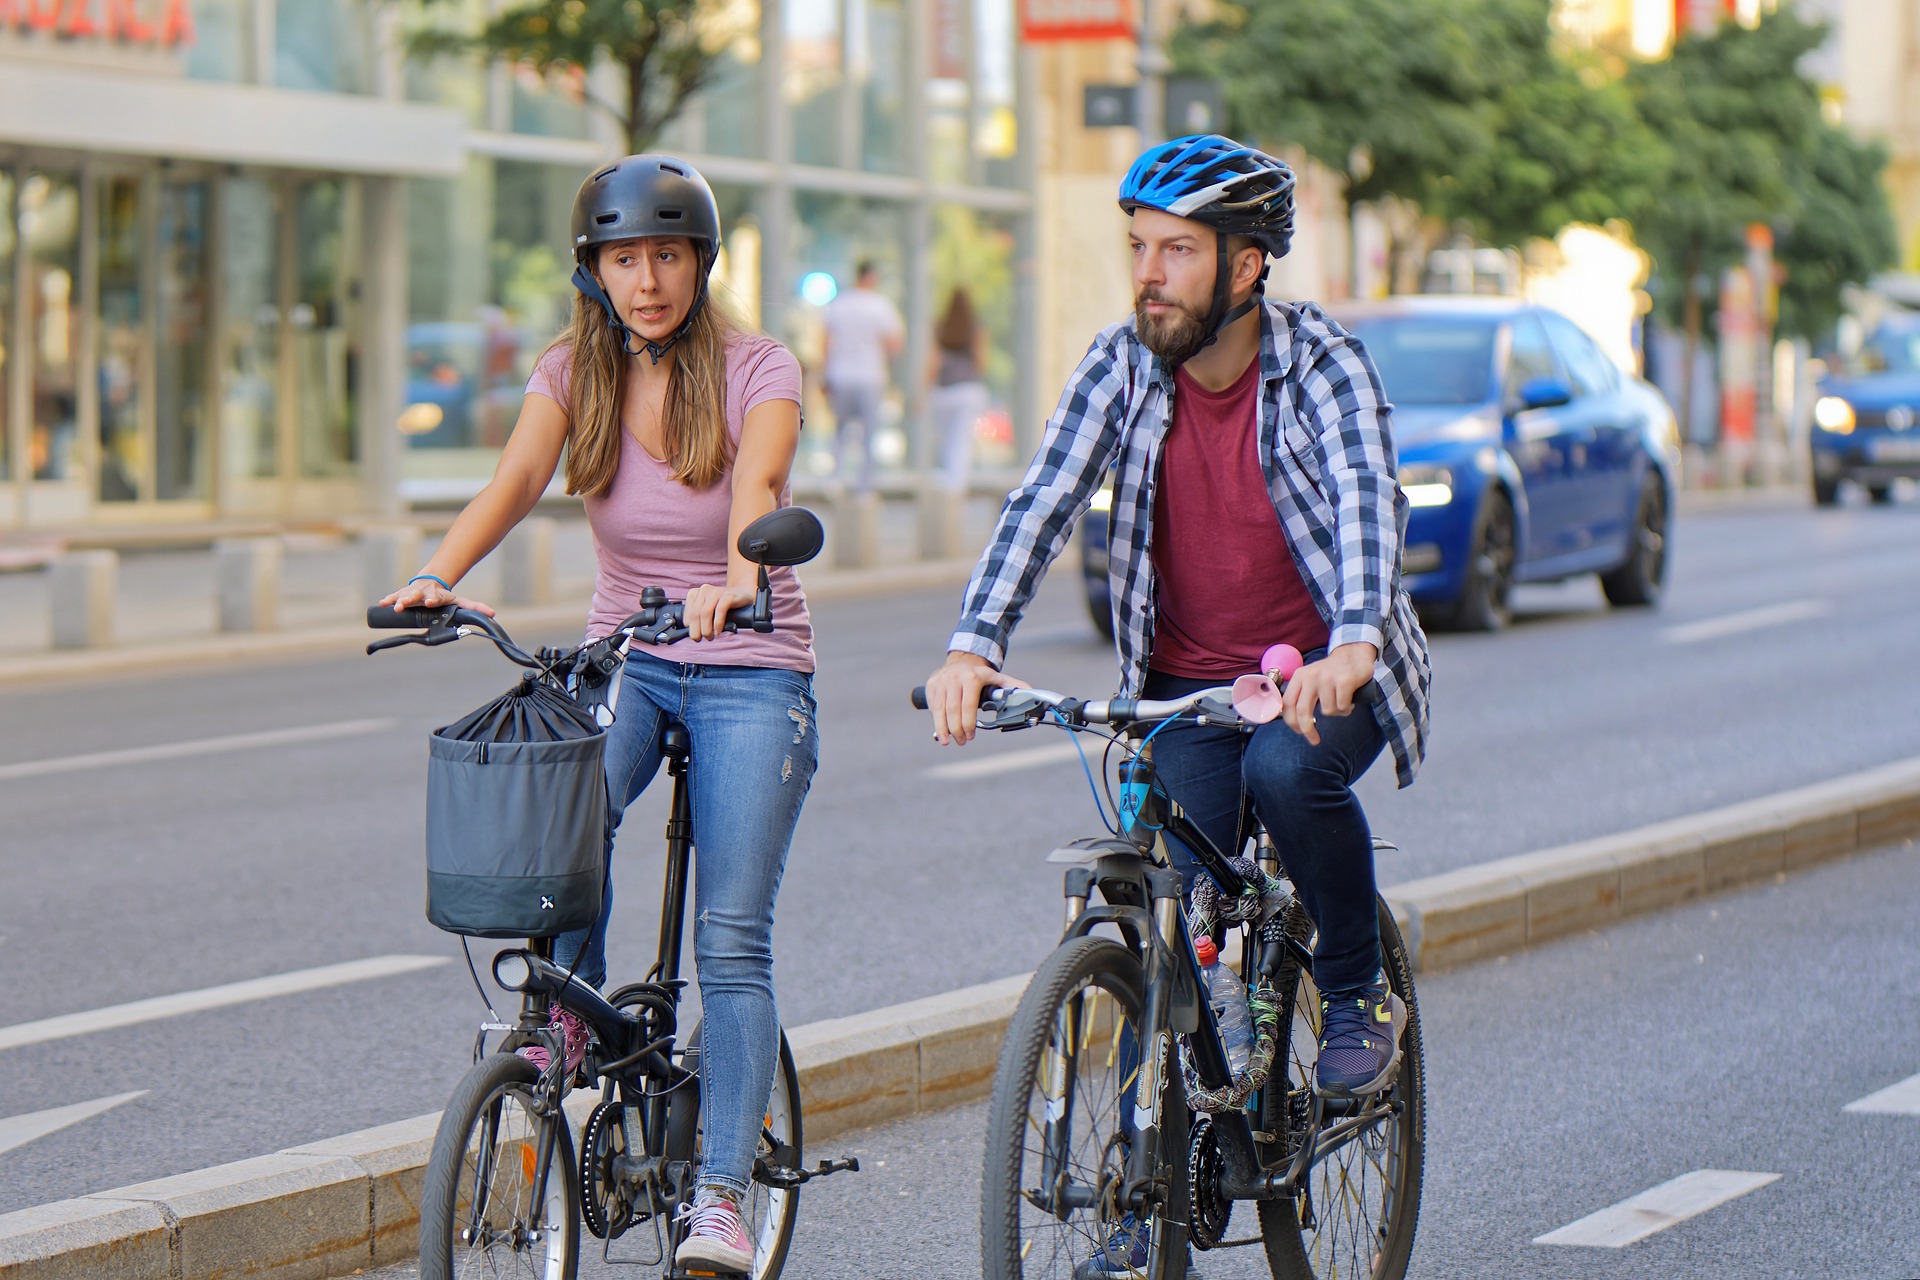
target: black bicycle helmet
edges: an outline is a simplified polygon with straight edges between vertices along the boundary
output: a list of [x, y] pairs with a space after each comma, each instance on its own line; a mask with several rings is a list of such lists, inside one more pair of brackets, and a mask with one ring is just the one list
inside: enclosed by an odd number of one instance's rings
[[[722, 238], [719, 210], [710, 185], [693, 166], [672, 156], [652, 153], [629, 156], [594, 173], [580, 186], [571, 211], [571, 233], [576, 266], [571, 280], [582, 294], [600, 305], [629, 355], [639, 355], [643, 349], [656, 364], [690, 328], [708, 301], [708, 283]], [[699, 292], [685, 322], [662, 343], [643, 339], [627, 326], [592, 270], [592, 262], [599, 245], [648, 236], [678, 236], [693, 240], [700, 262]], [[634, 350], [633, 340], [642, 342], [641, 350]]]
[[1267, 274], [1264, 268], [1251, 299], [1229, 311], [1227, 238], [1232, 234], [1250, 237], [1271, 257], [1283, 257], [1289, 250], [1293, 226], [1295, 175], [1285, 162], [1219, 134], [1181, 137], [1148, 149], [1134, 162], [1120, 186], [1119, 205], [1129, 215], [1142, 206], [1197, 221], [1217, 230], [1217, 272], [1207, 345], [1212, 345], [1220, 330], [1256, 306]]

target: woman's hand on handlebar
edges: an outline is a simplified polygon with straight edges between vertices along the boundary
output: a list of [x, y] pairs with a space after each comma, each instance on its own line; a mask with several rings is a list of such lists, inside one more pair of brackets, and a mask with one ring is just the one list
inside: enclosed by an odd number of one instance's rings
[[452, 605], [491, 617], [496, 616], [496, 611], [485, 603], [459, 596], [430, 579], [419, 578], [383, 598], [377, 603], [399, 610], [411, 608], [437, 609]]
[[732, 587], [701, 584], [687, 593], [683, 606], [683, 619], [690, 640], [696, 642], [724, 635], [728, 612], [734, 609], [752, 607], [756, 593], [752, 587]]
[[1282, 712], [1287, 723], [1311, 744], [1318, 746], [1320, 739], [1314, 723], [1316, 711], [1342, 717], [1352, 712], [1356, 695], [1373, 677], [1378, 651], [1372, 643], [1354, 642], [1335, 647], [1321, 660], [1300, 667], [1286, 683]]
[[981, 691], [990, 687], [1029, 688], [1027, 683], [996, 670], [980, 655], [957, 651], [949, 653], [946, 663], [932, 674], [926, 682], [927, 707], [933, 719], [935, 741], [943, 745], [964, 745], [975, 736]]

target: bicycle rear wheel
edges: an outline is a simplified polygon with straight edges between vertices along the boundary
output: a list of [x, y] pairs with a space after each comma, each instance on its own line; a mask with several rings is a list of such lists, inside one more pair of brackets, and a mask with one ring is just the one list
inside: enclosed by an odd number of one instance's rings
[[[1415, 1236], [1423, 1176], [1425, 1097], [1423, 1042], [1410, 955], [1384, 901], [1378, 904], [1383, 966], [1392, 989], [1404, 1000], [1408, 1013], [1401, 1065], [1387, 1098], [1401, 1108], [1309, 1168], [1300, 1194], [1287, 1199], [1259, 1202], [1259, 1217], [1271, 1271], [1276, 1280], [1399, 1280], [1406, 1272]], [[1290, 1027], [1284, 1104], [1267, 1107], [1268, 1127], [1286, 1131], [1290, 1153], [1303, 1136], [1313, 1107], [1311, 1090], [1320, 1036], [1319, 991], [1290, 953], [1275, 981], [1282, 998], [1282, 1027]], [[1288, 920], [1289, 930], [1302, 941], [1310, 941], [1312, 926], [1296, 903]], [[1278, 1063], [1269, 1089], [1281, 1086]]]
[[[528, 1280], [574, 1280], [578, 1263], [580, 1206], [570, 1131], [562, 1113], [542, 1116], [535, 1089], [540, 1075], [532, 1064], [513, 1054], [493, 1054], [473, 1066], [461, 1081], [441, 1119], [426, 1174], [420, 1216], [421, 1280], [452, 1280], [469, 1277], [522, 1277]], [[543, 1143], [547, 1151], [545, 1185], [540, 1204], [534, 1204], [534, 1183]]]
[[[1141, 963], [1130, 950], [1107, 938], [1082, 937], [1063, 944], [1038, 969], [1021, 1000], [1002, 1047], [992, 1095], [982, 1189], [982, 1257], [985, 1280], [1075, 1280], [1093, 1274], [1176, 1280], [1186, 1274], [1188, 1111], [1169, 1045], [1163, 1063], [1159, 1139], [1154, 1166], [1162, 1199], [1137, 1216], [1119, 1202], [1135, 1125], [1145, 984]], [[1104, 1257], [1110, 1269], [1094, 1272]]]
[[[747, 1233], [756, 1243], [751, 1280], [777, 1280], [783, 1269], [795, 1226], [800, 1189], [775, 1187], [761, 1175], [760, 1167], [798, 1169], [801, 1164], [802, 1141], [801, 1110], [797, 1071], [783, 1030], [779, 1042], [779, 1054], [756, 1156], [756, 1175], [740, 1210]], [[697, 1167], [703, 1150], [704, 1110], [698, 1077], [701, 1051], [701, 1033], [697, 1027], [688, 1039], [679, 1064], [696, 1076], [676, 1089], [669, 1100], [667, 1152], [670, 1159], [691, 1161], [695, 1170], [688, 1180], [689, 1196], [698, 1179]], [[672, 1234], [671, 1245], [676, 1248], [681, 1238], [678, 1228]]]

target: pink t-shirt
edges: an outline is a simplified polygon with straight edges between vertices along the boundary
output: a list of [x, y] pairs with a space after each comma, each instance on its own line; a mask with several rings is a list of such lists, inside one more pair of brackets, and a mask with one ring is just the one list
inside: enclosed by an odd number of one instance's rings
[[[674, 479], [670, 465], [652, 456], [624, 430], [614, 483], [604, 496], [584, 499], [596, 547], [598, 570], [588, 626], [589, 636], [602, 636], [637, 609], [642, 587], [661, 586], [672, 600], [680, 600], [693, 586], [726, 583], [732, 468], [711, 487], [695, 490]], [[636, 643], [631, 647], [673, 662], [781, 668], [810, 674], [816, 668], [810, 620], [799, 581], [791, 567], [770, 570], [774, 633], [739, 632], [699, 643], [653, 646]], [[726, 425], [737, 447], [748, 410], [768, 400], [801, 400], [801, 367], [781, 343], [761, 335], [733, 334], [727, 340]], [[566, 408], [571, 368], [568, 348], [554, 347], [541, 358], [529, 381], [526, 392], [544, 394]], [[790, 488], [781, 491], [779, 506], [791, 505]]]

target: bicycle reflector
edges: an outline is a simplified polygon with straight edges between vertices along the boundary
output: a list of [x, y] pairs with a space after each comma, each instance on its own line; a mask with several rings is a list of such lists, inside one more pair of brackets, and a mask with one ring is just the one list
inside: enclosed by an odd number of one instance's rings
[[505, 991], [523, 992], [531, 983], [533, 975], [532, 968], [524, 952], [509, 949], [501, 952], [495, 957], [492, 968], [495, 980]]

